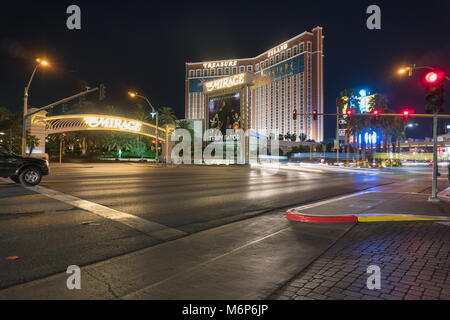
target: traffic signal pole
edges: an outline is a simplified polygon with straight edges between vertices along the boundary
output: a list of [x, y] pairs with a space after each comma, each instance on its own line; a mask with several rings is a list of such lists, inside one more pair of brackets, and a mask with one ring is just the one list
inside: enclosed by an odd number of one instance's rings
[[438, 113], [435, 112], [433, 115], [433, 163], [432, 184], [432, 196], [427, 200], [430, 202], [436, 203], [440, 202], [440, 200], [437, 196], [437, 182], [438, 166], [437, 161], [438, 163], [437, 150], [437, 133], [438, 117]]

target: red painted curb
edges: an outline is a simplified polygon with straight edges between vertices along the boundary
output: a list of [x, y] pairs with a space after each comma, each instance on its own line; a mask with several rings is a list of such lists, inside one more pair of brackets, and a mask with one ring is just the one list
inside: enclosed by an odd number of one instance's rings
[[450, 187], [438, 193], [438, 198], [445, 202], [450, 203], [450, 196], [447, 195], [447, 189], [449, 189]]
[[358, 222], [358, 220], [357, 216], [352, 215], [344, 216], [312, 216], [301, 214], [295, 214], [291, 212], [288, 210], [286, 215], [289, 220], [304, 222], [319, 223], [333, 223], [354, 222]]

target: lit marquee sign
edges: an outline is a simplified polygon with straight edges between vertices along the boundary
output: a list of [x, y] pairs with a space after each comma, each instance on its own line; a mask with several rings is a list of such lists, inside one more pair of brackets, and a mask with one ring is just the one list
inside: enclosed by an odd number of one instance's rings
[[286, 49], [287, 49], [288, 45], [286, 42], [285, 44], [283, 44], [270, 50], [269, 49], [268, 56], [269, 57], [270, 57]]
[[110, 128], [115, 129], [132, 131], [139, 132], [141, 131], [142, 123], [138, 121], [130, 121], [118, 118], [91, 117], [85, 117], [84, 120], [89, 127], [94, 128], [106, 128], [104, 129]]
[[204, 63], [203, 66], [206, 69], [210, 69], [220, 67], [233, 67], [237, 65], [237, 60], [230, 60], [228, 61], [223, 61]]
[[242, 84], [245, 82], [245, 73], [241, 73], [236, 75], [212, 81], [206, 82], [204, 84], [204, 88], [206, 92], [211, 92], [217, 90], [229, 88]]

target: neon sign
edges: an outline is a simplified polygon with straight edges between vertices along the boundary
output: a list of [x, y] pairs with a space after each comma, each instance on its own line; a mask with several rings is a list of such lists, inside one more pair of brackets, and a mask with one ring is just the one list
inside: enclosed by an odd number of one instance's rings
[[208, 93], [209, 92], [216, 90], [224, 89], [236, 86], [244, 83], [245, 79], [245, 73], [241, 73], [241, 74], [236, 75], [216, 80], [208, 82], [205, 82], [204, 87]]
[[111, 128], [115, 129], [132, 131], [139, 132], [141, 131], [142, 123], [137, 121], [120, 119], [121, 118], [115, 118], [93, 117], [85, 117], [84, 120], [89, 127], [94, 128]]
[[203, 66], [206, 70], [206, 68], [210, 69], [218, 67], [233, 67], [237, 65], [237, 60], [232, 60], [228, 61], [222, 61], [216, 62], [204, 63]]
[[270, 50], [269, 49], [268, 56], [269, 57], [270, 57], [286, 49], [287, 49], [288, 46], [286, 42], [285, 44], [283, 44], [277, 47]]

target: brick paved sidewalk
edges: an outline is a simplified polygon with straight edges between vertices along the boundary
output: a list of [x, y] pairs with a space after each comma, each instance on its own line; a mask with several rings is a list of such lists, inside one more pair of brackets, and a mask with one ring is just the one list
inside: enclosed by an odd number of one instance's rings
[[[339, 300], [421, 300], [435, 300], [439, 299], [450, 300], [450, 223], [424, 222], [386, 222], [376, 223], [357, 224], [332, 247], [319, 258], [286, 285], [273, 294], [269, 299], [322, 300], [326, 299]], [[371, 274], [366, 273], [367, 267], [371, 265], [378, 265], [381, 270], [381, 290], [369, 290], [366, 286], [366, 281]]]

